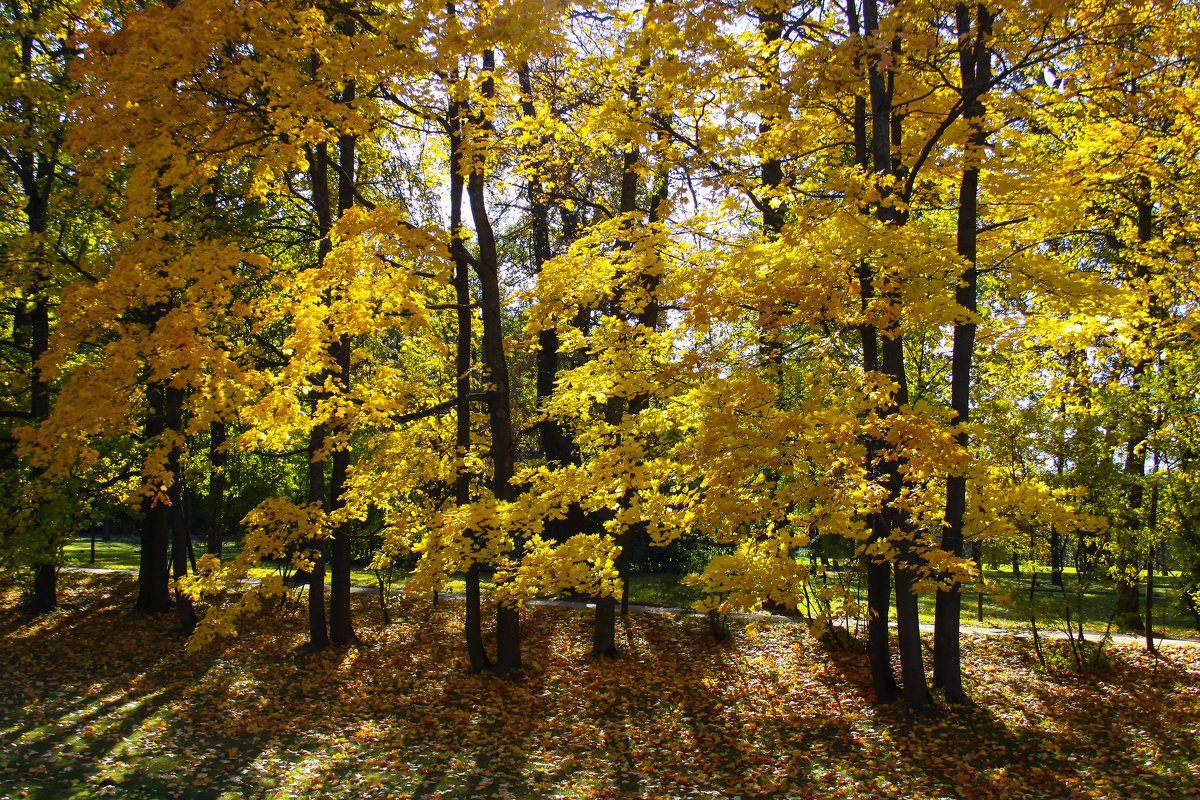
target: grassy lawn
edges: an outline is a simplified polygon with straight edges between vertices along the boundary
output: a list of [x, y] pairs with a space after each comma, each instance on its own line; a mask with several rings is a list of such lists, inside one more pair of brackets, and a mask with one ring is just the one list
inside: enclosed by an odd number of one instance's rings
[[[1085, 629], [1094, 633], [1104, 631], [1113, 607], [1115, 586], [1110, 582], [1097, 582], [1087, 585], [1081, 595], [1081, 606], [1075, 606], [1074, 594], [1079, 585], [1073, 568], [1065, 572], [1066, 599], [1060, 590], [1050, 584], [1048, 571], [1040, 571], [1034, 596], [1038, 610], [1038, 626], [1044, 629], [1060, 629], [1065, 626], [1064, 600], [1072, 602], [1072, 619], [1077, 619], [1077, 608], [1082, 607]], [[998, 591], [985, 593], [983, 599], [983, 620], [979, 621], [977, 592], [969, 591], [963, 595], [963, 624], [1028, 629], [1030, 576], [1028, 568], [1016, 577], [1008, 570], [987, 569], [984, 576]], [[680, 583], [680, 575], [636, 573], [631, 577], [630, 598], [632, 603], [686, 608], [701, 597], [696, 590]], [[1175, 594], [1176, 576], [1157, 575], [1156, 579], [1155, 626], [1160, 636], [1189, 637], [1197, 634], [1193, 618], [1178, 605]], [[97, 539], [95, 567], [137, 569], [139, 554], [137, 543], [118, 540], [107, 542]], [[67, 563], [82, 566], [90, 565], [90, 539], [78, 539], [66, 548]], [[919, 609], [923, 623], [933, 623], [935, 595], [925, 594], [920, 597]], [[356, 569], [351, 573], [354, 585], [377, 588], [376, 576], [370, 570]], [[451, 592], [462, 592], [462, 580], [455, 580], [446, 589]], [[266, 565], [252, 573], [259, 577], [272, 572], [275, 568]], [[1017, 602], [1011, 605], [997, 599], [1005, 594]], [[226, 558], [233, 553], [227, 548]]]
[[[1115, 584], [1110, 581], [1087, 581], [1081, 586], [1074, 569], [1065, 570], [1062, 588], [1051, 585], [1049, 569], [1044, 569], [1038, 572], [1036, 589], [1031, 593], [1038, 612], [1038, 625], [1052, 628], [1065, 626], [1064, 604], [1070, 603], [1072, 619], [1077, 622], [1081, 608], [1086, 629], [1103, 631], [1112, 612], [1115, 600]], [[1016, 603], [1010, 604], [996, 602], [993, 596], [984, 595], [985, 625], [1028, 626], [1031, 591], [1031, 575], [1028, 569], [1015, 577], [1011, 571], [985, 570], [986, 579], [999, 587], [1001, 593], [1009, 595]], [[1153, 610], [1156, 630], [1174, 636], [1197, 636], [1195, 620], [1179, 603], [1177, 589], [1178, 573], [1171, 575], [1155, 574], [1154, 605]], [[965, 622], [974, 623], [977, 618], [977, 594], [969, 591], [964, 597]], [[932, 622], [933, 596], [923, 596], [921, 602], [922, 614], [928, 613]], [[1144, 614], [1145, 576], [1144, 571], [1138, 588]]]
[[202, 655], [185, 657], [172, 615], [148, 616], [130, 612], [135, 587], [131, 575], [65, 575], [64, 609], [34, 620], [15, 610], [12, 592], [0, 600], [0, 796], [15, 798], [270, 798], [502, 798], [1072, 798], [1179, 798], [1197, 795], [1200, 764], [1200, 648], [1170, 650], [1158, 661], [1134, 648], [1113, 648], [1110, 670], [1096, 677], [1038, 672], [1026, 643], [1010, 638], [965, 640], [965, 676], [975, 705], [913, 720], [898, 706], [874, 707], [863, 653], [824, 651], [795, 624], [734, 625], [732, 639], [720, 646], [705, 638], [700, 619], [640, 614], [620, 623], [623, 658], [597, 662], [587, 657], [590, 617], [578, 610], [538, 607], [523, 614], [525, 671], [516, 682], [469, 675], [464, 668], [460, 605], [401, 602], [397, 623], [381, 625], [370, 597], [355, 598], [360, 647], [302, 656], [303, 609], [291, 603], [245, 623], [238, 638]]

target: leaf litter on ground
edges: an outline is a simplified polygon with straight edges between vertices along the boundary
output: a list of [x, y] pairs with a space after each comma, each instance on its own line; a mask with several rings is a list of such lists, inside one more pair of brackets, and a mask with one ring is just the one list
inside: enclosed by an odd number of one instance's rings
[[633, 615], [621, 622], [623, 657], [599, 661], [588, 658], [591, 616], [577, 609], [535, 608], [523, 614], [525, 670], [517, 681], [468, 674], [459, 605], [404, 602], [394, 623], [384, 627], [369, 597], [356, 598], [360, 647], [303, 655], [304, 611], [296, 602], [276, 607], [217, 649], [186, 657], [172, 617], [133, 614], [134, 583], [128, 575], [70, 575], [62, 610], [31, 620], [8, 595], [0, 606], [0, 796], [42, 798], [466, 798], [1176, 798], [1200, 795], [1200, 648], [1168, 650], [1159, 658], [1131, 646], [1112, 649], [1108, 671], [1094, 676], [1041, 671], [1027, 641], [1009, 637], [964, 639], [964, 674], [974, 704], [913, 719], [900, 706], [876, 706], [863, 653], [826, 650], [798, 624], [733, 625], [733, 639], [720, 645], [705, 637], [701, 620], [658, 615]]

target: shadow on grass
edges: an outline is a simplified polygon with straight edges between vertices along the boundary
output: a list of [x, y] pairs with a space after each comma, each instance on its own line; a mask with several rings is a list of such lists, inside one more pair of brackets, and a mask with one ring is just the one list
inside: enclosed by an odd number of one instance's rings
[[622, 657], [598, 662], [588, 657], [591, 612], [543, 607], [523, 613], [526, 670], [517, 682], [466, 673], [459, 604], [398, 603], [398, 622], [382, 626], [370, 597], [355, 599], [363, 646], [303, 656], [293, 650], [303, 638], [303, 609], [284, 603], [216, 652], [184, 658], [171, 619], [127, 614], [133, 581], [113, 576], [81, 576], [77, 607], [34, 622], [0, 615], [0, 670], [22, 677], [0, 688], [0, 741], [8, 759], [0, 768], [0, 784], [47, 798], [96, 796], [105, 777], [114, 780], [122, 797], [188, 797], [210, 800], [250, 797], [439, 798], [846, 797], [896, 796], [979, 797], [1173, 797], [1200, 760], [1194, 733], [1200, 725], [1200, 658], [1154, 661], [1121, 653], [1102, 681], [1038, 673], [1023, 642], [968, 640], [963, 650], [976, 705], [914, 720], [897, 707], [873, 706], [864, 654], [824, 651], [797, 625], [733, 626], [732, 640], [719, 645], [703, 637], [704, 620], [641, 614], [621, 621]]
[[[68, 583], [62, 609], [34, 618], [16, 614], [6, 618], [1, 630], [0, 671], [7, 677], [0, 698], [0, 742], [9, 756], [0, 767], [0, 784], [33, 798], [88, 797], [102, 784], [143, 783], [128, 762], [146, 755], [140, 744], [147, 732], [166, 723], [162, 711], [183, 699], [187, 682], [204, 679], [205, 666], [186, 664], [179, 655], [184, 639], [175, 632], [173, 615], [148, 616], [131, 611], [135, 591], [132, 581], [122, 576], [79, 576]], [[158, 780], [163, 787], [175, 787], [175, 777], [167, 772]]]

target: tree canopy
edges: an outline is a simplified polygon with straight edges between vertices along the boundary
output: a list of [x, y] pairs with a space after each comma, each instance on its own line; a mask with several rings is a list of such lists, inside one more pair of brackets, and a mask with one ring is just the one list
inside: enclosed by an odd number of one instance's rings
[[[1032, 550], [1060, 572], [1065, 559], [1118, 580], [1120, 625], [1140, 627], [1138, 582], [1170, 553], [1193, 609], [1200, 580], [1196, 431], [1197, 46], [1196, 10], [1187, 2], [1098, 3], [748, 0], [428, 3], [204, 0], [135, 4], [21, 0], [4, 6], [0, 92], [4, 413], [5, 566], [37, 577], [39, 605], [51, 606], [58, 550], [85, 523], [122, 516], [137, 524], [142, 544], [139, 607], [177, 610], [195, 648], [237, 628], [240, 615], [288, 589], [281, 580], [241, 582], [263, 559], [288, 559], [308, 588], [311, 647], [352, 643], [350, 563], [411, 569], [405, 592], [435, 592], [466, 575], [466, 642], [473, 670], [521, 668], [521, 602], [569, 592], [597, 598], [593, 653], [614, 653], [613, 622], [635, 548], [702, 542], [705, 558], [690, 575], [704, 612], [803, 607], [818, 638], [846, 614], [866, 618], [875, 694], [924, 708], [928, 684], [917, 624], [917, 594], [938, 595], [932, 684], [960, 702], [959, 597], [979, 583], [983, 550]], [[494, 574], [496, 655], [482, 641], [480, 569]], [[862, 569], [866, 599], [823, 567], [818, 557], [836, 551]], [[892, 612], [899, 626], [900, 679], [893, 678], [887, 629]], [[207, 551], [189, 568], [190, 529], [207, 526]], [[232, 559], [221, 548], [233, 531], [241, 547]]]

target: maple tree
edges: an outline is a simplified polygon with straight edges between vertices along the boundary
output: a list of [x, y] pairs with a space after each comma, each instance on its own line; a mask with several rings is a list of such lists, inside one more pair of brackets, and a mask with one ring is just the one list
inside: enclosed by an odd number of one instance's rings
[[[1132, 625], [1142, 567], [1152, 582], [1165, 539], [1195, 544], [1195, 346], [1193, 248], [1195, 31], [1184, 8], [1169, 4], [887, 3], [680, 2], [255, 4], [241, 0], [187, 0], [105, 11], [87, 22], [56, 10], [45, 33], [14, 23], [8, 203], [26, 218], [5, 234], [15, 386], [30, 396], [22, 459], [5, 473], [34, 497], [65, 502], [81, 484], [141, 515], [141, 608], [176, 609], [200, 647], [288, 592], [280, 576], [242, 583], [264, 561], [289, 561], [306, 587], [310, 649], [356, 644], [350, 576], [356, 548], [379, 570], [407, 564], [406, 593], [440, 592], [461, 573], [466, 591], [463, 634], [471, 670], [513, 674], [524, 666], [523, 601], [570, 592], [595, 599], [591, 653], [617, 655], [617, 598], [627, 599], [634, 545], [703, 540], [713, 555], [688, 579], [706, 613], [805, 608], [811, 634], [834, 643], [836, 618], [864, 618], [873, 693], [923, 712], [938, 689], [950, 704], [964, 702], [961, 593], [980, 584], [983, 546], [1021, 550], [1045, 531], [1047, 560], [1061, 581], [1069, 537], [1080, 537], [1076, 566], [1110, 567]], [[239, 555], [222, 560], [233, 457], [256, 461], [286, 476], [240, 520]], [[188, 498], [208, 486], [209, 551], [189, 570]], [[21, 562], [49, 580], [60, 532], [42, 517]], [[936, 594], [933, 676], [927, 675], [917, 614], [920, 594]], [[496, 607], [494, 660], [484, 642], [487, 573]], [[70, 164], [87, 160], [58, 207], [48, 201]], [[817, 560], [838, 546], [857, 563], [835, 571]], [[888, 629], [893, 612], [898, 629], [899, 684]], [[864, 575], [865, 604], [850, 583]]]
[[[3, 544], [5, 567], [33, 568], [31, 606], [41, 612], [56, 606], [57, 551], [86, 517], [97, 493], [88, 490], [88, 480], [55, 479], [18, 456], [14, 428], [41, 423], [48, 415], [55, 386], [53, 376], [41, 361], [47, 354], [64, 288], [74, 282], [91, 280], [91, 263], [102, 236], [97, 224], [107, 210], [82, 201], [74, 190], [76, 165], [65, 147], [68, 99], [74, 87], [69, 72], [78, 54], [71, 40], [84, 25], [87, 8], [75, 3], [35, 2], [7, 4], [2, 13], [4, 89], [0, 151], [3, 155], [4, 195], [3, 271], [4, 323], [3, 393], [5, 509]], [[82, 500], [75, 494], [81, 491], [93, 501]]]

